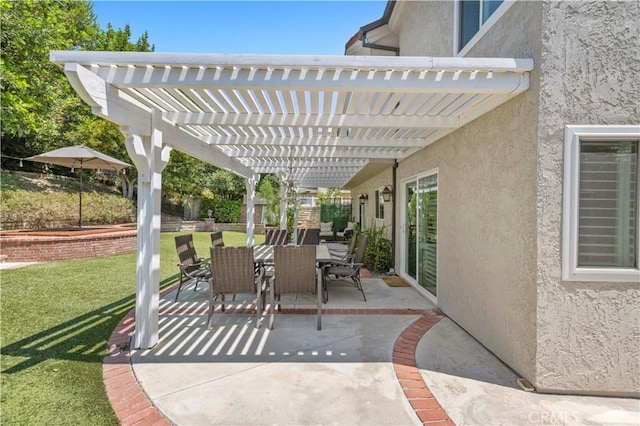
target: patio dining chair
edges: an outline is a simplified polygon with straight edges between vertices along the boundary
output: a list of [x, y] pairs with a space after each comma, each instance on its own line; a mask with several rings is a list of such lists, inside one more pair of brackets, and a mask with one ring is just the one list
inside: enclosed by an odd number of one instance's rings
[[355, 251], [356, 245], [359, 235], [358, 233], [351, 235], [348, 246], [345, 249], [329, 248], [330, 256], [331, 254], [332, 259], [337, 260], [346, 261], [350, 261], [353, 256]]
[[278, 245], [282, 246], [287, 244], [287, 230], [273, 229], [267, 229], [265, 236], [265, 245]]
[[212, 247], [219, 247], [217, 246], [224, 247], [225, 245], [224, 243], [222, 231], [215, 231], [211, 233], [211, 237]]
[[340, 260], [332, 260], [324, 264], [322, 272], [323, 284], [323, 297], [325, 304], [328, 300], [328, 282], [331, 275], [337, 280], [351, 279], [353, 284], [362, 294], [366, 303], [366, 297], [362, 285], [360, 277], [360, 273], [366, 249], [368, 237], [362, 233], [358, 239], [358, 249], [352, 258], [348, 261]]
[[175, 237], [175, 241], [176, 249], [179, 260], [178, 264], [180, 276], [179, 285], [176, 294], [175, 301], [177, 301], [183, 284], [194, 280], [194, 292], [199, 282], [208, 282], [211, 277], [211, 272], [209, 266], [208, 259], [198, 257], [194, 246], [192, 233]]
[[274, 266], [275, 271], [269, 287], [269, 297], [270, 311], [269, 328], [273, 330], [274, 322], [274, 308], [276, 304], [281, 311], [282, 295], [289, 294], [312, 294], [317, 295], [317, 329], [321, 331], [321, 306], [322, 290], [317, 288], [316, 261], [316, 248], [312, 246], [274, 246]]
[[320, 242], [320, 228], [304, 228], [298, 230], [297, 245], [318, 245]]
[[262, 307], [262, 293], [264, 286], [262, 274], [255, 276], [254, 259], [254, 247], [217, 247], [211, 247], [211, 269], [212, 277], [209, 298], [209, 310], [207, 324], [209, 330], [212, 326], [213, 314], [216, 302], [220, 303], [224, 312], [225, 308], [225, 295], [243, 294], [256, 294], [256, 322], [255, 327], [259, 329], [259, 320]]

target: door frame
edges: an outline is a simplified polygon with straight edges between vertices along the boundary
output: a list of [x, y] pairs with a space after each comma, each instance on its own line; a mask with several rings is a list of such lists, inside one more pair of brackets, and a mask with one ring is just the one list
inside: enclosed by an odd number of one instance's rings
[[[407, 261], [408, 257], [407, 250], [407, 223], [406, 219], [407, 215], [407, 194], [406, 187], [409, 182], [416, 182], [417, 187], [419, 187], [418, 183], [419, 179], [434, 175], [438, 175], [437, 180], [437, 189], [439, 192], [440, 182], [439, 168], [434, 168], [401, 180], [401, 195], [400, 199], [401, 205], [401, 209], [400, 216], [402, 219], [399, 232], [400, 236], [400, 268], [396, 269], [396, 273], [406, 280], [411, 286], [437, 306], [437, 296], [433, 294], [418, 284], [417, 280], [406, 273]], [[436, 250], [436, 279], [437, 287], [439, 284], [439, 259], [440, 251]], [[438, 227], [440, 217], [440, 198], [438, 194], [437, 203], [437, 209], [436, 222]], [[420, 240], [417, 239], [416, 244]], [[436, 294], [439, 292], [436, 289]]]

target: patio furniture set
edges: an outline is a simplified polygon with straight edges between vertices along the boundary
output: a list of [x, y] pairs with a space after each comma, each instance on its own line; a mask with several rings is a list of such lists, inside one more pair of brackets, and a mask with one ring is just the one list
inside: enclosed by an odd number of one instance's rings
[[341, 248], [320, 244], [319, 229], [303, 229], [298, 233], [297, 244], [287, 244], [287, 230], [268, 230], [263, 245], [244, 247], [225, 247], [221, 231], [211, 233], [210, 259], [197, 257], [192, 235], [188, 234], [175, 237], [176, 249], [180, 263], [178, 263], [180, 278], [175, 300], [177, 301], [181, 290], [186, 283], [193, 282], [195, 292], [200, 282], [207, 282], [209, 286], [209, 306], [207, 327], [211, 329], [216, 302], [221, 305], [221, 311], [225, 310], [225, 297], [231, 295], [233, 301], [236, 294], [256, 294], [256, 328], [258, 328], [260, 316], [268, 301], [269, 307], [269, 330], [274, 328], [274, 309], [281, 310], [283, 294], [315, 294], [317, 302], [317, 328], [321, 330], [321, 305], [328, 302], [328, 283], [332, 280], [349, 280], [362, 294], [365, 302], [366, 298], [360, 278], [360, 272], [367, 243], [367, 235], [354, 233], [347, 247]]
[[353, 235], [355, 231], [355, 222], [347, 222], [347, 226], [342, 230], [336, 229], [332, 220], [328, 222], [320, 222], [319, 235], [320, 239], [325, 241], [340, 242], [349, 240]]

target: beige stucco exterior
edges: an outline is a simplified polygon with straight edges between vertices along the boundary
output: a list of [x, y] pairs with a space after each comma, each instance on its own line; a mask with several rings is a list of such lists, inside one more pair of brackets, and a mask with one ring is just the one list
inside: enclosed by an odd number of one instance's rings
[[[402, 198], [406, 181], [434, 169], [438, 174], [438, 305], [450, 317], [540, 391], [597, 394], [640, 395], [640, 291], [637, 283], [569, 283], [561, 281], [563, 149], [564, 126], [572, 124], [633, 124], [638, 122], [640, 92], [638, 67], [640, 7], [638, 3], [520, 2], [514, 3], [465, 55], [472, 57], [526, 57], [535, 59], [528, 91], [398, 163], [396, 187], [397, 215], [396, 271], [402, 272], [403, 215]], [[424, 2], [397, 2], [388, 25], [397, 35], [401, 55], [423, 56], [452, 56], [454, 2]], [[352, 194], [369, 193], [367, 212], [370, 218], [374, 211], [373, 190], [391, 182], [391, 168], [352, 190]]]
[[536, 384], [542, 390], [569, 392], [578, 389], [585, 392], [640, 395], [640, 286], [636, 283], [562, 282], [561, 277], [562, 195], [564, 126], [579, 124], [637, 124], [640, 120], [640, 4], [636, 2], [597, 2], [586, 4], [570, 2], [544, 3], [541, 35], [542, 57], [538, 67], [541, 74], [537, 148], [538, 152], [538, 290], [537, 297], [538, 347], [536, 361]]
[[[400, 54], [406, 56], [424, 56], [426, 52], [430, 52], [427, 56], [442, 57], [452, 56], [453, 48], [453, 2], [435, 2], [413, 1], [411, 2], [398, 2], [388, 25], [397, 33], [400, 47]], [[428, 25], [424, 24], [428, 21]]]
[[368, 228], [373, 224], [379, 227], [383, 226], [388, 235], [391, 236], [392, 215], [391, 211], [392, 207], [392, 203], [385, 203], [385, 216], [383, 220], [376, 220], [375, 209], [375, 191], [379, 190], [392, 183], [392, 175], [391, 166], [388, 169], [372, 178], [365, 183], [357, 187], [357, 189], [351, 191], [354, 197], [352, 203], [353, 207], [353, 215], [356, 221], [359, 221], [358, 210], [359, 201], [358, 198], [360, 194], [367, 194], [368, 198], [364, 203], [365, 206], [364, 211], [363, 225]]

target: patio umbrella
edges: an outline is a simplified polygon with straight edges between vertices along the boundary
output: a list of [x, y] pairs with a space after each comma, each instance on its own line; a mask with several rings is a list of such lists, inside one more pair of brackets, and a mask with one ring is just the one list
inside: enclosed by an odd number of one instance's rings
[[118, 171], [130, 165], [119, 160], [82, 145], [77, 145], [58, 149], [27, 158], [27, 160], [52, 164], [68, 167], [73, 169], [76, 168], [80, 169], [79, 214], [78, 228], [82, 228], [82, 169], [102, 169]]

